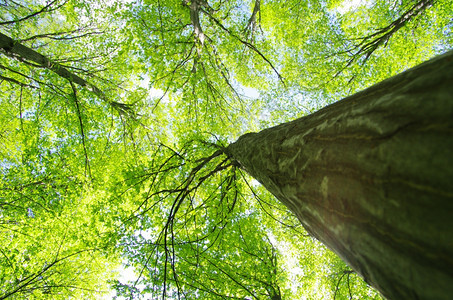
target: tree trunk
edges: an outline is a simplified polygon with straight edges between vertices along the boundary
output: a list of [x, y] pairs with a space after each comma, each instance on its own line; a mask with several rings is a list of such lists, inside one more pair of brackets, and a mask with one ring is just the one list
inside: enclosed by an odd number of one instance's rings
[[450, 299], [453, 295], [453, 51], [445, 54], [325, 108], [311, 115], [256, 133], [246, 134], [228, 147], [227, 152], [252, 176], [260, 182], [295, 214], [307, 230], [343, 259], [370, 284], [389, 299]]
[[101, 99], [108, 102], [106, 98], [104, 93], [98, 88], [94, 85], [86, 81], [76, 74], [71, 72], [66, 68], [62, 65], [51, 61], [50, 59], [43, 55], [37, 52], [30, 48], [23, 45], [9, 37], [1, 33], [0, 34], [0, 49], [1, 49], [11, 56], [21, 61], [26, 61], [36, 63], [40, 67], [48, 69], [52, 71], [58, 75], [78, 85], [86, 88], [92, 92], [96, 95]]

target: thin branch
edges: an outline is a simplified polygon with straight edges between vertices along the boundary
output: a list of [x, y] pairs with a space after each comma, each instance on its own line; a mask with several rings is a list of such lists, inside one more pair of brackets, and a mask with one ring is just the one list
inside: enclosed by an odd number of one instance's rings
[[3, 80], [16, 84], [20, 85], [21, 87], [25, 87], [24, 86], [32, 88], [37, 89], [38, 87], [31, 85], [23, 83], [15, 79], [1, 75], [0, 74], [0, 79]]
[[[63, 32], [47, 33], [35, 35], [17, 41], [21, 43], [33, 40], [47, 38], [47, 39], [56, 40], [71, 40], [80, 38], [85, 37], [91, 35], [103, 34], [103, 32], [93, 31], [83, 33], [79, 35], [70, 36], [70, 34], [78, 32], [82, 29], [75, 29], [77, 30], [65, 31]], [[65, 36], [60, 36], [62, 35], [67, 35]]]
[[93, 93], [101, 99], [109, 104], [117, 110], [121, 114], [125, 114], [129, 115], [131, 111], [130, 105], [108, 100], [105, 94], [96, 86], [90, 83], [76, 74], [71, 72], [64, 66], [52, 61], [45, 56], [1, 33], [0, 34], [0, 49], [2, 49], [13, 57], [25, 63], [29, 63], [34, 66], [49, 69], [61, 77], [66, 79], [73, 83], [85, 88]]
[[84, 127], [82, 119], [82, 117], [77, 96], [77, 92], [76, 88], [72, 82], [70, 80], [70, 84], [73, 92], [73, 97], [77, 111], [77, 114], [79, 122], [81, 134], [82, 143], [84, 151], [85, 159], [85, 175], [86, 177], [88, 172], [88, 174], [90, 179], [92, 180], [91, 171], [88, 154], [86, 144], [86, 139], [84, 131]]
[[22, 84], [20, 89], [19, 106], [19, 110], [20, 124], [21, 130], [24, 134], [23, 123], [22, 106], [23, 94], [23, 86]]
[[59, 0], [54, 0], [40, 10], [33, 13], [22, 18], [16, 20], [12, 20], [3, 22], [0, 22], [0, 25], [6, 25], [19, 22], [24, 21], [28, 19], [32, 18], [42, 13], [44, 13], [54, 11], [60, 8], [65, 5], [68, 1], [69, 0], [66, 0], [61, 4], [53, 8], [51, 8], [52, 5], [58, 1]]
[[91, 249], [83, 249], [67, 255], [61, 258], [53, 260], [53, 262], [43, 267], [41, 271], [32, 274], [21, 280], [19, 286], [17, 287], [13, 290], [2, 295], [0, 295], [0, 300], [6, 299], [7, 298], [15, 294], [20, 292], [29, 285], [37, 278], [48, 271], [48, 270], [62, 261], [63, 261], [73, 256], [89, 251], [93, 251], [100, 250], [97, 248], [93, 248]]
[[279, 210], [287, 212], [285, 211], [287, 210], [283, 210], [274, 205], [271, 204], [267, 202], [262, 199], [258, 195], [254, 190], [246, 179], [243, 173], [241, 171], [241, 176], [256, 200], [258, 201], [258, 203], [263, 210], [265, 214], [267, 214], [272, 219], [285, 227], [289, 228], [293, 230], [298, 234], [307, 238], [309, 235], [301, 233], [295, 228], [301, 224], [291, 225], [287, 224], [283, 222], [279, 219], [275, 217], [272, 213], [267, 210], [266, 209], [263, 204], [264, 203], [270, 207]]
[[348, 282], [349, 280], [349, 276], [352, 272], [353, 273], [355, 272], [351, 270], [344, 270], [342, 275], [340, 276], [339, 280], [338, 280], [336, 285], [334, 294], [333, 299], [334, 300], [336, 299], [336, 296], [339, 289], [339, 285], [341, 281], [345, 275], [348, 275]]
[[209, 13], [205, 11], [204, 11], [206, 15], [224, 31], [244, 45], [256, 53], [271, 67], [278, 77], [284, 86], [286, 86], [285, 82], [284, 82], [283, 78], [277, 70], [269, 59], [260, 51], [252, 44], [249, 42], [244, 40], [237, 35], [232, 32], [227, 28], [217, 19]]
[[211, 264], [211, 265], [229, 278], [235, 283], [249, 293], [253, 298], [258, 299], [259, 299], [252, 290], [251, 290], [246, 286], [240, 282], [231, 275], [218, 266], [218, 264], [217, 263], [213, 263], [211, 260], [207, 259], [206, 260], [207, 262]]
[[[13, 271], [13, 275], [16, 280], [17, 282], [18, 280], [18, 279], [15, 273], [16, 272], [15, 268], [11, 262], [9, 258], [1, 248], [0, 247], [0, 251], [2, 255], [6, 258], [6, 261], [9, 266]], [[10, 252], [10, 249], [9, 250]]]
[[358, 39], [360, 42], [345, 50], [336, 54], [352, 53], [352, 57], [347, 62], [332, 78], [335, 78], [356, 61], [363, 57], [362, 65], [364, 65], [375, 51], [382, 45], [386, 46], [392, 36], [411, 21], [423, 13], [427, 9], [435, 4], [438, 0], [420, 0], [398, 18], [385, 27], [379, 29], [367, 36]]

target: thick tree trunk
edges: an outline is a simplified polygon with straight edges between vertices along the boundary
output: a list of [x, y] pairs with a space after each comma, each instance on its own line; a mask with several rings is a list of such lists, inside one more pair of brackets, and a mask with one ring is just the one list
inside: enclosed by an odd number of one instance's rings
[[453, 295], [453, 51], [419, 66], [327, 107], [309, 116], [256, 133], [246, 134], [228, 147], [227, 152], [251, 175], [259, 181], [283, 203], [294, 212], [307, 230], [341, 257], [370, 284], [389, 299], [451, 299]]

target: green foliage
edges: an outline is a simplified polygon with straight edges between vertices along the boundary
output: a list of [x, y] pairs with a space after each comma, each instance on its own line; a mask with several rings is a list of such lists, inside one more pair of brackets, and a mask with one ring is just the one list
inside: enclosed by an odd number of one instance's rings
[[[240, 135], [308, 114], [333, 101], [395, 74], [452, 47], [451, 1], [434, 1], [394, 33], [370, 54], [356, 53], [361, 42], [400, 17], [418, 2], [412, 1], [373, 1], [345, 9], [346, 1], [199, 1], [197, 9], [191, 1], [170, 0], [148, 1], [32, 1], [0, 3], [0, 32], [19, 44], [40, 54], [70, 73], [69, 77], [62, 77], [49, 65], [39, 65], [31, 57], [13, 52], [4, 45], [0, 51], [0, 298], [29, 299], [54, 298], [97, 299], [115, 294], [117, 298], [154, 298], [313, 299], [379, 299], [378, 295], [336, 256], [308, 235], [290, 212], [243, 172], [225, 151], [225, 147]], [[135, 274], [125, 278], [118, 274], [128, 268]], [[86, 84], [75, 83], [75, 76], [80, 77]], [[246, 91], [255, 91], [259, 96], [247, 95]], [[202, 34], [193, 33], [198, 25]]]

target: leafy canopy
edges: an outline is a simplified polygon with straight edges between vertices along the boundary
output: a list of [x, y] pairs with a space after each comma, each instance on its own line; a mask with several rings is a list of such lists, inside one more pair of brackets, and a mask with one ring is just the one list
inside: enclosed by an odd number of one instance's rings
[[[30, 0], [0, 2], [0, 263], [1, 299], [79, 298], [84, 299], [115, 298], [288, 299], [358, 299], [381, 298], [337, 257], [307, 234], [290, 212], [243, 172], [225, 152], [225, 147], [242, 134], [296, 118], [397, 73], [449, 48], [453, 43], [451, 14], [453, 3], [445, 0], [307, 1], [126, 0], [122, 1]], [[120, 276], [128, 270], [134, 275]]]

